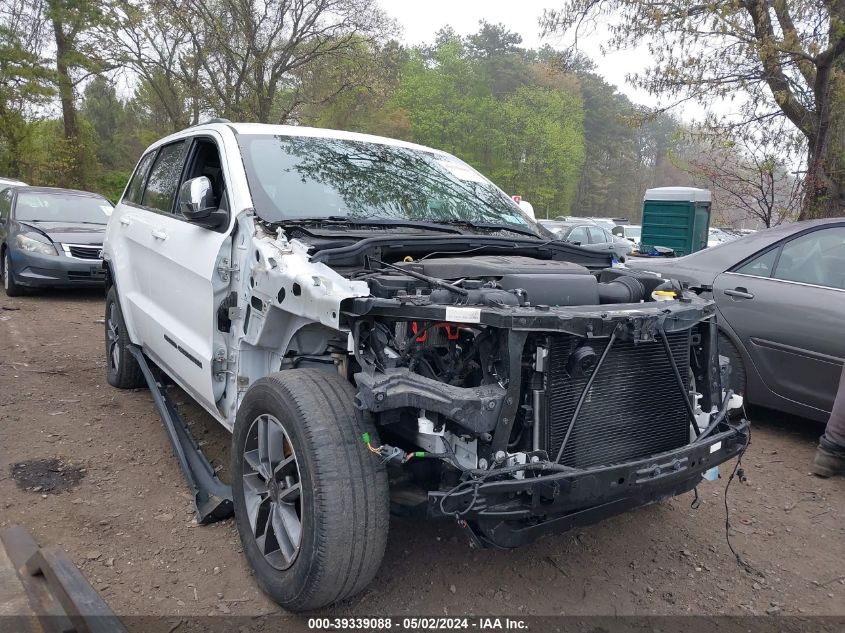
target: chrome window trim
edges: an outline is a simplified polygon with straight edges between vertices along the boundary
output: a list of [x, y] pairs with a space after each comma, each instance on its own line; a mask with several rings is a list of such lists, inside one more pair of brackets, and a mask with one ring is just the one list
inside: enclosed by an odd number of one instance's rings
[[815, 284], [782, 279], [771, 277], [767, 277], [756, 275], [752, 275], [729, 271], [722, 274], [761, 280], [765, 280], [789, 284], [834, 291], [839, 292], [845, 292], [845, 289], [843, 289]]

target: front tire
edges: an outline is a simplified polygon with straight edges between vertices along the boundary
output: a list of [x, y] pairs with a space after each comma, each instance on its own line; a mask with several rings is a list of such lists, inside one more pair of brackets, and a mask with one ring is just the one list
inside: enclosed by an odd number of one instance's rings
[[291, 369], [257, 380], [248, 390], [239, 409], [232, 439], [232, 475], [235, 518], [245, 555], [261, 588], [278, 604], [292, 611], [316, 609], [350, 597], [364, 589], [376, 574], [384, 554], [389, 524], [388, 486], [385, 466], [366, 448], [361, 435], [366, 432], [377, 442], [374, 428], [358, 419], [353, 406], [354, 388], [338, 374], [314, 369]]
[[3, 254], [2, 270], [3, 282], [5, 292], [8, 297], [16, 297], [24, 294], [24, 290], [20, 285], [15, 282], [11, 269], [11, 262], [8, 254], [8, 250], [5, 250]]
[[105, 316], [105, 334], [106, 374], [108, 383], [116, 388], [125, 389], [139, 388], [146, 385], [140, 366], [128, 348], [131, 343], [121, 311], [116, 290], [112, 285], [107, 294]]

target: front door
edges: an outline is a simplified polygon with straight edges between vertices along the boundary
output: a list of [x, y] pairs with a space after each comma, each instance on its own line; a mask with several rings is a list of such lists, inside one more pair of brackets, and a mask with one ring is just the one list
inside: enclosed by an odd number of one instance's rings
[[845, 225], [828, 225], [807, 231], [778, 244], [732, 270], [717, 276], [714, 285], [714, 297], [720, 311], [740, 338], [761, 377], [771, 391], [778, 395], [822, 411], [830, 411], [845, 357], [845, 337], [843, 333], [843, 316], [845, 312]]
[[200, 137], [183, 139], [160, 148], [147, 178], [140, 209], [132, 213], [131, 224], [126, 227], [134, 253], [131, 257], [139, 279], [141, 299], [133, 303], [132, 310], [136, 328], [140, 333], [145, 352], [201, 404], [213, 412], [225, 384], [215, 379], [213, 362], [216, 350], [226, 348], [223, 336], [216, 328], [216, 295], [223, 296], [228, 285], [217, 269], [230, 243], [228, 225], [215, 231], [188, 222], [178, 209], [178, 191], [182, 182], [197, 175], [210, 178], [219, 205], [227, 206], [226, 184], [228, 176], [220, 140], [209, 132]]

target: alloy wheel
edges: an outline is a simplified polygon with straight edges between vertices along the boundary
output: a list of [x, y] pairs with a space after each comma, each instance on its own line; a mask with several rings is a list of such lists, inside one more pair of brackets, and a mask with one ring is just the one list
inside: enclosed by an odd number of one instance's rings
[[299, 551], [302, 538], [302, 486], [299, 467], [290, 437], [281, 422], [272, 415], [265, 414], [259, 416], [253, 421], [248, 433], [243, 458], [243, 475], [242, 482], [245, 505], [253, 538], [267, 563], [277, 570], [287, 569], [293, 564]]
[[117, 317], [117, 312], [116, 303], [112, 302], [109, 306], [106, 328], [107, 342], [107, 355], [111, 369], [116, 372], [119, 370], [120, 356], [120, 351], [119, 338], [120, 334], [119, 323]]

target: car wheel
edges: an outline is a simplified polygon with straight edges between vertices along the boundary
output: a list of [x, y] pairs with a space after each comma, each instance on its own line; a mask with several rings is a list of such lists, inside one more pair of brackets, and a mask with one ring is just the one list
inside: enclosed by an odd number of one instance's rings
[[746, 396], [746, 373], [741, 354], [734, 344], [724, 333], [720, 332], [718, 342], [720, 354], [726, 356], [729, 360], [731, 369], [727, 388], [729, 388], [735, 393], [744, 397]]
[[249, 388], [238, 411], [232, 439], [232, 475], [235, 516], [245, 555], [260, 586], [271, 598], [288, 610], [299, 611], [323, 607], [358, 593], [374, 578], [383, 557], [388, 532], [389, 506], [386, 470], [378, 457], [369, 452], [361, 437], [366, 432], [377, 442], [374, 428], [358, 419], [353, 404], [354, 388], [338, 374], [314, 369], [292, 369], [261, 378]]
[[16, 283], [11, 272], [11, 263], [7, 250], [3, 252], [2, 273], [4, 289], [7, 296], [12, 297], [20, 296], [24, 293], [24, 289], [20, 285]]
[[115, 287], [111, 286], [107, 294], [105, 316], [105, 338], [106, 370], [107, 380], [110, 385], [122, 389], [129, 389], [143, 387], [146, 383], [140, 365], [127, 347], [131, 344], [122, 314]]

